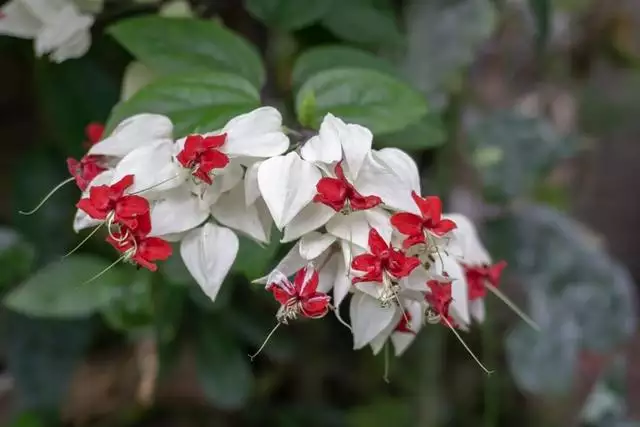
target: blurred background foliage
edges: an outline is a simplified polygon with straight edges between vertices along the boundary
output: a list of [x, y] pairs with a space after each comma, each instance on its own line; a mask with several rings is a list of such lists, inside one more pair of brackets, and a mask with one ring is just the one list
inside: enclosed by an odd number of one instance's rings
[[[155, 14], [167, 1], [108, 1], [93, 30], [94, 42], [88, 56], [58, 65], [34, 59], [30, 42], [0, 37], [0, 133], [5, 151], [1, 157], [0, 291], [2, 295], [0, 357], [0, 422], [11, 427], [86, 426], [427, 426], [579, 426], [616, 427], [640, 425], [640, 338], [636, 324], [637, 280], [640, 276], [640, 199], [637, 192], [640, 95], [640, 3], [628, 0], [190, 0], [187, 7], [171, 4], [171, 19]], [[111, 129], [120, 119], [144, 110], [172, 116], [178, 137], [199, 128], [212, 128], [262, 103], [282, 108], [289, 128], [314, 128], [327, 110], [373, 129], [376, 147], [394, 146], [409, 151], [420, 165], [425, 191], [442, 194], [450, 210], [464, 213], [479, 223], [493, 255], [509, 262], [504, 289], [543, 329], [536, 334], [497, 300], [489, 301], [488, 320], [464, 337], [495, 373], [486, 377], [446, 329], [427, 327], [404, 357], [391, 362], [391, 383], [383, 381], [383, 358], [351, 350], [351, 335], [333, 318], [281, 328], [253, 364], [247, 355], [258, 347], [274, 324], [274, 304], [265, 292], [248, 281], [265, 273], [286, 250], [276, 240], [265, 249], [245, 238], [235, 265], [214, 304], [202, 293], [176, 255], [162, 265], [158, 275], [120, 265], [87, 286], [78, 285], [116, 259], [109, 247], [96, 238], [62, 263], [58, 259], [83, 238], [70, 229], [78, 193], [70, 187], [58, 192], [36, 216], [22, 217], [16, 211], [34, 206], [47, 190], [66, 178], [65, 157], [83, 155], [84, 126], [98, 120]], [[206, 18], [197, 23], [175, 14]]]

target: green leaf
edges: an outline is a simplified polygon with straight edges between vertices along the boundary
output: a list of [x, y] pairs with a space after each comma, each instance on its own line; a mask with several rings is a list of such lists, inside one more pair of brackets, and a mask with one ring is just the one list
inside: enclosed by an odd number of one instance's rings
[[355, 67], [375, 70], [388, 75], [401, 78], [400, 72], [389, 62], [372, 54], [367, 51], [343, 45], [328, 45], [309, 49], [299, 56], [294, 65], [292, 73], [292, 82], [294, 87], [298, 87], [311, 77], [319, 72], [334, 68]]
[[373, 70], [353, 68], [341, 68], [324, 71], [316, 74], [304, 83], [298, 92], [296, 98], [296, 108], [299, 118], [304, 100], [310, 92], [315, 94], [316, 105], [315, 116], [315, 123], [320, 123], [325, 114], [330, 112], [348, 122], [357, 123], [367, 127], [375, 134], [390, 133], [401, 130], [410, 124], [418, 122], [427, 112], [427, 107], [422, 95], [403, 82], [385, 74]]
[[551, 4], [550, 0], [528, 0], [529, 4], [536, 26], [536, 41], [537, 47], [540, 51], [546, 47], [550, 32], [550, 28], [553, 12], [553, 7]]
[[264, 22], [269, 26], [282, 30], [296, 30], [312, 24], [320, 19], [332, 8], [334, 4], [332, 0], [246, 0], [245, 6], [249, 13], [260, 20]]
[[200, 328], [196, 345], [196, 362], [197, 376], [204, 393], [216, 407], [227, 410], [236, 410], [244, 406], [250, 396], [253, 383], [253, 378], [248, 357], [235, 340], [223, 331], [217, 329], [214, 321], [203, 321], [199, 324]]
[[25, 241], [18, 233], [11, 229], [4, 227], [0, 227], [0, 288], [2, 288], [24, 278], [30, 271], [33, 266], [35, 258], [35, 251], [32, 245]]
[[397, 47], [403, 44], [403, 36], [393, 15], [387, 10], [377, 8], [368, 0], [350, 0], [341, 2], [339, 7], [332, 7], [322, 21], [323, 25], [336, 36], [347, 41], [368, 45]]
[[433, 114], [429, 114], [419, 122], [411, 125], [400, 131], [377, 138], [374, 142], [377, 148], [386, 147], [396, 147], [408, 151], [416, 151], [435, 148], [440, 146], [446, 142], [446, 132], [440, 116]]
[[101, 307], [101, 313], [106, 322], [112, 329], [135, 334], [141, 331], [147, 330], [153, 325], [154, 319], [154, 304], [152, 286], [152, 272], [145, 270], [139, 270], [134, 274], [129, 283], [125, 286], [119, 287], [120, 292], [103, 307]]
[[531, 194], [540, 179], [546, 175], [559, 161], [575, 153], [578, 148], [576, 139], [565, 137], [557, 133], [551, 123], [543, 119], [527, 117], [515, 111], [500, 111], [492, 114], [481, 119], [469, 127], [468, 131], [470, 154], [472, 161], [480, 173], [486, 193], [490, 198], [502, 200]]
[[90, 283], [83, 283], [110, 266], [111, 261], [87, 255], [75, 255], [60, 261], [56, 261], [46, 266], [7, 295], [4, 300], [4, 304], [13, 310], [33, 317], [53, 317], [68, 318], [88, 316], [107, 305], [122, 292], [122, 286], [127, 285], [127, 272], [119, 267], [112, 268]]
[[119, 85], [117, 79], [109, 74], [103, 65], [87, 56], [73, 61], [66, 61], [60, 64], [56, 64], [45, 61], [38, 61], [36, 69], [36, 80], [43, 109], [43, 117], [52, 133], [55, 140], [66, 153], [79, 156], [87, 150], [83, 147], [83, 142], [87, 139], [84, 131], [86, 126], [92, 122], [104, 122], [108, 116], [110, 109], [118, 101], [119, 91]]
[[74, 320], [40, 319], [29, 318], [16, 313], [10, 313], [4, 320], [4, 326], [9, 332], [7, 342], [7, 363], [9, 371], [16, 382], [17, 402], [20, 408], [30, 410], [54, 411], [58, 410], [66, 395], [69, 384], [76, 366], [81, 361], [90, 342], [93, 323], [88, 319]]
[[142, 113], [155, 113], [167, 115], [174, 122], [174, 137], [181, 137], [196, 130], [213, 131], [223, 126], [228, 120], [237, 115], [248, 112], [259, 106], [259, 93], [248, 81], [236, 75], [221, 73], [202, 73], [167, 77], [153, 82], [143, 88], [128, 100], [116, 106], [113, 111], [108, 123], [107, 130], [111, 131], [122, 120], [135, 114]]
[[260, 58], [254, 48], [245, 40], [212, 21], [184, 18], [170, 18], [148, 16], [123, 20], [110, 27], [109, 32], [138, 59], [150, 68], [153, 72], [161, 74], [208, 72], [228, 72], [245, 78], [257, 88], [261, 87], [264, 82], [265, 74]]
[[320, 125], [317, 120], [316, 107], [316, 101], [314, 92], [309, 91], [304, 94], [304, 97], [300, 103], [298, 115], [298, 120], [301, 125], [308, 128], [316, 128]]
[[412, 0], [405, 9], [405, 14], [407, 27], [408, 47], [404, 64], [404, 69], [411, 82], [425, 94], [431, 105], [438, 110], [446, 104], [448, 94], [459, 83], [460, 71], [475, 59], [477, 49], [489, 38], [497, 24], [497, 15], [491, 0]]

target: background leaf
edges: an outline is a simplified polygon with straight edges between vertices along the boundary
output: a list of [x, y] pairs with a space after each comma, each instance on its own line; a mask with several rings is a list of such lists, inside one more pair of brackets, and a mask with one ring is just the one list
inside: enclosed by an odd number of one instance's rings
[[18, 233], [11, 229], [4, 227], [0, 227], [0, 289], [15, 282], [24, 278], [29, 272], [34, 265], [35, 251], [32, 245], [25, 241]]
[[407, 126], [420, 120], [427, 112], [426, 103], [421, 95], [403, 82], [387, 75], [367, 69], [349, 68], [342, 68], [324, 71], [316, 74], [304, 83], [298, 92], [296, 98], [296, 107], [299, 115], [302, 102], [309, 92], [314, 93], [316, 103], [315, 120], [317, 126], [326, 113], [330, 112], [349, 122], [357, 123], [367, 127], [375, 134], [381, 134], [399, 131]]
[[150, 68], [154, 72], [160, 74], [205, 72], [229, 72], [242, 76], [258, 88], [264, 83], [264, 69], [255, 48], [240, 37], [212, 21], [183, 18], [168, 18], [149, 16], [138, 18], [133, 18], [121, 21], [110, 27], [110, 33], [138, 59]]
[[65, 399], [69, 383], [75, 367], [82, 357], [90, 341], [92, 329], [91, 321], [87, 319], [75, 320], [37, 319], [30, 318], [11, 312], [4, 320], [6, 329], [11, 332], [7, 340], [7, 359], [9, 371], [16, 382], [19, 407], [23, 409], [34, 409], [55, 412]]
[[329, 12], [322, 21], [323, 25], [336, 36], [347, 41], [369, 45], [397, 47], [403, 43], [403, 36], [393, 15], [388, 9], [375, 7], [377, 6], [369, 0], [348, 0], [340, 3], [340, 7], [331, 8]]
[[496, 25], [497, 19], [491, 0], [412, 0], [405, 10], [408, 44], [404, 65], [404, 69], [411, 82], [425, 94], [431, 105], [439, 110], [446, 102], [446, 93], [458, 82], [460, 70], [474, 60], [476, 51], [493, 32]]
[[164, 114], [171, 118], [174, 124], [174, 137], [178, 138], [196, 130], [210, 131], [220, 128], [230, 119], [240, 114], [245, 113], [259, 106], [259, 95], [257, 91], [247, 80], [235, 75], [223, 73], [202, 73], [167, 77], [157, 80], [143, 88], [128, 100], [117, 105], [114, 109], [108, 123], [107, 131], [113, 130], [118, 123], [128, 117], [142, 112]]
[[378, 57], [367, 51], [344, 45], [326, 45], [305, 50], [296, 60], [292, 73], [292, 82], [294, 87], [298, 87], [311, 77], [320, 72], [334, 68], [354, 67], [375, 70], [385, 74], [400, 78], [401, 74], [397, 68], [390, 62]]
[[125, 270], [117, 267], [112, 268], [90, 283], [83, 283], [105, 269], [110, 265], [111, 261], [88, 255], [73, 255], [63, 260], [54, 262], [43, 268], [7, 295], [4, 300], [4, 304], [11, 309], [24, 314], [40, 317], [85, 317], [105, 306], [123, 291], [123, 286], [128, 285], [128, 278]]
[[200, 325], [197, 346], [197, 371], [200, 384], [205, 394], [217, 408], [229, 410], [238, 409], [245, 404], [250, 395], [253, 379], [248, 357], [231, 337], [211, 323], [206, 322], [206, 317]]
[[334, 4], [332, 0], [246, 0], [245, 6], [252, 15], [264, 22], [269, 26], [283, 30], [294, 30], [299, 29], [313, 23], [321, 18], [332, 8]]
[[494, 198], [511, 198], [531, 194], [536, 184], [561, 160], [575, 154], [578, 148], [578, 139], [566, 137], [558, 133], [549, 122], [543, 119], [528, 117], [518, 112], [509, 110], [497, 112], [480, 119], [468, 128], [469, 147], [472, 161], [480, 173], [487, 196]]
[[386, 147], [395, 147], [409, 151], [416, 151], [437, 148], [446, 142], [446, 131], [439, 115], [429, 114], [419, 122], [410, 125], [400, 131], [384, 135], [375, 139], [374, 143], [377, 148]]

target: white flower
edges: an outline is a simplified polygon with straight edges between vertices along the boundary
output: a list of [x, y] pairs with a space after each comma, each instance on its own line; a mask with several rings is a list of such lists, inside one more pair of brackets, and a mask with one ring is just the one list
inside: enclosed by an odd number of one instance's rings
[[0, 34], [29, 39], [34, 39], [35, 52], [38, 57], [49, 54], [52, 61], [59, 63], [67, 59], [82, 57], [89, 49], [91, 42], [90, 28], [94, 21], [93, 16], [82, 14], [71, 0], [12, 0], [0, 10]]
[[400, 357], [413, 341], [422, 327], [424, 320], [425, 305], [421, 302], [412, 300], [403, 300], [403, 306], [404, 312], [397, 306], [395, 306], [394, 320], [380, 333], [369, 343], [374, 354], [378, 354], [388, 339], [390, 339], [394, 348], [394, 354]]

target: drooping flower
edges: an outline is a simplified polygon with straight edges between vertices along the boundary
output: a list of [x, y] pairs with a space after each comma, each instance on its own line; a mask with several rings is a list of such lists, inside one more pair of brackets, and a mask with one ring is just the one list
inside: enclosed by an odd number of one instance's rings
[[383, 275], [388, 274], [394, 279], [400, 279], [409, 275], [420, 263], [419, 259], [414, 257], [408, 257], [401, 251], [387, 244], [375, 228], [371, 228], [369, 235], [369, 246], [370, 252], [358, 255], [353, 259], [351, 267], [356, 271], [365, 272], [362, 276], [353, 278], [351, 283], [370, 282], [377, 282], [382, 283], [384, 280]]
[[486, 296], [486, 284], [489, 284], [495, 288], [499, 285], [500, 278], [503, 270], [507, 265], [506, 261], [501, 261], [493, 265], [463, 265], [465, 272], [466, 278], [469, 288], [469, 300], [472, 301]]
[[90, 29], [95, 19], [90, 15], [82, 14], [72, 0], [12, 0], [0, 9], [0, 34], [3, 34], [26, 39], [34, 39], [34, 45], [36, 56], [50, 55], [52, 61], [59, 63], [68, 59], [81, 57], [88, 51], [91, 43]]
[[226, 142], [226, 134], [224, 134], [209, 136], [195, 135], [190, 135], [186, 138], [183, 149], [176, 156], [177, 161], [184, 167], [191, 170], [191, 174], [207, 184], [212, 184], [212, 178], [209, 174], [215, 169], [223, 169], [229, 162], [229, 158], [218, 149]]
[[315, 319], [325, 316], [329, 310], [330, 297], [324, 293], [317, 291], [319, 280], [319, 274], [311, 264], [296, 273], [293, 283], [283, 274], [277, 271], [271, 274], [267, 281], [266, 290], [272, 293], [275, 299], [279, 302], [281, 306], [276, 316], [281, 323], [286, 323], [290, 320], [294, 320], [299, 316]]
[[69, 173], [74, 177], [77, 185], [80, 190], [84, 191], [92, 180], [102, 172], [106, 171], [107, 169], [104, 164], [104, 160], [102, 156], [86, 155], [80, 159], [80, 161], [70, 157], [66, 160]]
[[92, 187], [89, 192], [89, 197], [81, 199], [76, 206], [85, 212], [93, 219], [102, 220], [123, 225], [132, 230], [136, 230], [139, 225], [139, 218], [149, 214], [149, 203], [145, 198], [135, 195], [125, 195], [124, 192], [133, 184], [134, 178], [131, 174], [124, 177], [119, 181], [111, 185], [104, 185]]
[[439, 319], [442, 323], [450, 325], [452, 327], [456, 327], [456, 323], [449, 313], [450, 306], [453, 301], [452, 294], [452, 282], [448, 281], [430, 280], [426, 283], [430, 291], [425, 296], [425, 300], [429, 305], [430, 313], [435, 319]]
[[118, 232], [113, 233], [106, 238], [107, 242], [111, 244], [118, 251], [123, 254], [125, 261], [130, 261], [151, 271], [157, 271], [157, 266], [156, 261], [162, 261], [168, 259], [172, 254], [172, 247], [167, 241], [157, 237], [150, 237], [138, 230], [133, 230], [126, 227], [121, 228]]

